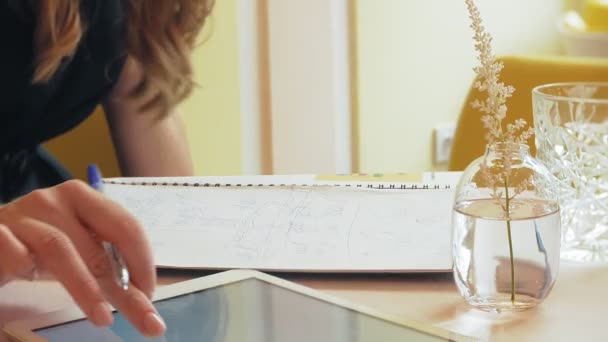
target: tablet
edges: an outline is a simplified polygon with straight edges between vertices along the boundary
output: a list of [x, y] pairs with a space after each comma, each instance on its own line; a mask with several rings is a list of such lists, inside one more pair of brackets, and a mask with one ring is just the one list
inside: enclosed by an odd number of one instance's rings
[[456, 334], [439, 328], [397, 318], [368, 309], [294, 283], [259, 272], [246, 270], [233, 270], [159, 288], [154, 298], [154, 305], [167, 323], [167, 331], [164, 337], [153, 339], [144, 338], [116, 311], [113, 326], [101, 328], [93, 326], [77, 308], [49, 314], [29, 320], [10, 323], [2, 327], [11, 340], [23, 342], [55, 341], [68, 342], [74, 341], [103, 342], [125, 341], [129, 342], [150, 341], [185, 342], [205, 341], [218, 342], [246, 341], [250, 342], [349, 341], [363, 342], [368, 341], [473, 341], [474, 339]]

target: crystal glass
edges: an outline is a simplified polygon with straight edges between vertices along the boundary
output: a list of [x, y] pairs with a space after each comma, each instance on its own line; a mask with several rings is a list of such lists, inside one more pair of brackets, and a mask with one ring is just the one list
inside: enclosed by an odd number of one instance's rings
[[533, 103], [537, 156], [557, 179], [556, 183], [559, 193], [563, 231], [562, 242], [562, 258], [583, 261], [608, 260], [608, 83], [563, 83], [544, 85], [533, 89]]
[[472, 162], [464, 171], [456, 190], [452, 222], [452, 250], [454, 279], [461, 295], [470, 304], [483, 310], [496, 312], [523, 310], [537, 305], [545, 299], [554, 285], [558, 272], [560, 256], [560, 215], [557, 193], [551, 184], [552, 176], [544, 166], [530, 155], [528, 146], [521, 144], [498, 144], [487, 147], [485, 155]]

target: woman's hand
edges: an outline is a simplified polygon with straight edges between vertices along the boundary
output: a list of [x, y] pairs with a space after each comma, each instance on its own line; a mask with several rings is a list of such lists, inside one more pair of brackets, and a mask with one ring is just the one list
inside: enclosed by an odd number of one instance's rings
[[[151, 251], [143, 229], [126, 210], [80, 181], [69, 181], [52, 188], [35, 191], [0, 208], [0, 282], [15, 279], [35, 279], [37, 272], [49, 272], [63, 285], [90, 320], [99, 327], [111, 324], [113, 318], [108, 302], [124, 314], [131, 323], [144, 335], [155, 336], [163, 334], [166, 328], [150, 300], [156, 284], [156, 275]], [[132, 284], [126, 292], [115, 283], [110, 261], [101, 244], [101, 240], [113, 243], [123, 256], [130, 272]]]

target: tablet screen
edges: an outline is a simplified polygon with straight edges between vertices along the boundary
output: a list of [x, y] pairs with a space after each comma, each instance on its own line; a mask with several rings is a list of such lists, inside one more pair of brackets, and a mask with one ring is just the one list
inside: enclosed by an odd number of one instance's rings
[[102, 342], [126, 341], [130, 342], [147, 341], [189, 342], [197, 341], [226, 342], [237, 341], [266, 342], [293, 341], [403, 341], [407, 340], [424, 341], [445, 341], [445, 339], [402, 326], [334, 304], [253, 278], [155, 302], [156, 307], [167, 324], [167, 331], [164, 337], [153, 339], [145, 339], [132, 327], [120, 313], [116, 313], [113, 325], [107, 328], [97, 328], [84, 319], [34, 331], [39, 335], [51, 341], [77, 341]]

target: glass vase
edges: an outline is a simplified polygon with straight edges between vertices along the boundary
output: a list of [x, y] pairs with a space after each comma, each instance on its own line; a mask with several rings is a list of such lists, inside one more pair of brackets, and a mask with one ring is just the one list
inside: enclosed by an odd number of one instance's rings
[[579, 261], [608, 261], [608, 83], [591, 83], [579, 82], [573, 83], [550, 84], [537, 87], [533, 91], [534, 119], [537, 157], [556, 178], [556, 183], [559, 193], [563, 232], [562, 241], [562, 258]]
[[559, 268], [561, 231], [559, 203], [552, 176], [545, 166], [531, 156], [527, 145], [499, 143], [487, 146], [485, 155], [472, 162], [464, 171], [456, 190], [452, 221], [452, 250], [454, 278], [460, 294], [469, 304], [482, 310], [495, 312], [524, 310], [536, 306], [546, 298], [555, 283]]

